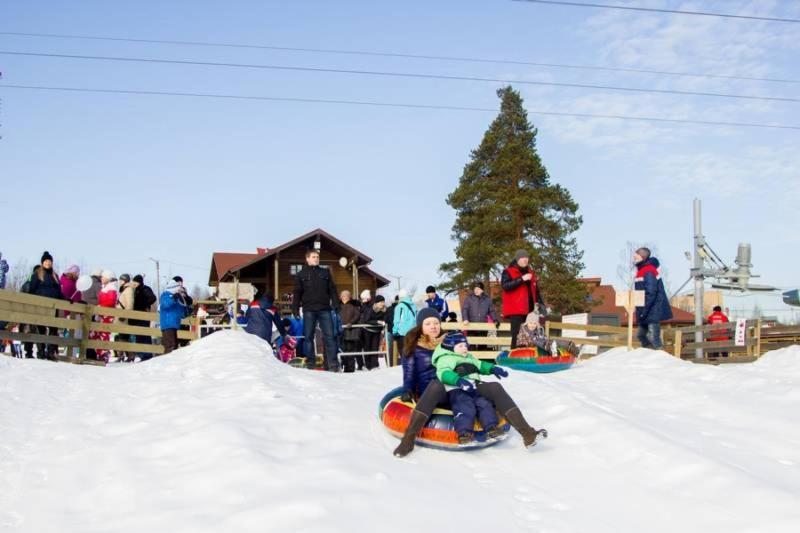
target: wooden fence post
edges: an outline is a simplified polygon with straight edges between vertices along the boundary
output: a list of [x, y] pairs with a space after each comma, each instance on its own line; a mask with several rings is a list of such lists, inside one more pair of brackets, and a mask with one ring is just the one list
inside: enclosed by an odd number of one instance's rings
[[82, 335], [79, 352], [79, 359], [78, 364], [84, 364], [87, 354], [89, 337], [93, 314], [93, 307], [87, 304], [86, 306], [86, 310], [83, 315], [82, 320], [82, 325], [81, 329]]
[[674, 356], [680, 359], [682, 354], [682, 332], [679, 328], [674, 331]]
[[761, 318], [758, 318], [756, 326], [756, 356], [758, 359], [761, 355], [761, 336], [762, 322]]

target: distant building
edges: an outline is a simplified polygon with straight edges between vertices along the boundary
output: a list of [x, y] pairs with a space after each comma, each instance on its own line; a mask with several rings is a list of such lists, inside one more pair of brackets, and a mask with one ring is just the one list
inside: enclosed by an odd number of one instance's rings
[[[722, 291], [708, 291], [704, 291], [703, 306], [703, 316], [706, 317], [712, 313], [715, 306], [721, 306], [724, 310], [724, 299]], [[680, 295], [673, 297], [670, 301], [671, 305], [678, 308], [693, 314], [695, 309], [694, 294], [688, 294], [686, 295]]]
[[[374, 295], [378, 289], [389, 285], [389, 280], [369, 268], [373, 259], [321, 229], [316, 229], [274, 248], [258, 248], [256, 253], [233, 253], [213, 252], [208, 284], [214, 288], [236, 280], [240, 283], [250, 283], [257, 290], [271, 292], [280, 303], [287, 307], [291, 302], [291, 296], [294, 286], [294, 276], [305, 264], [305, 252], [311, 248], [320, 251], [320, 266], [330, 269], [338, 290], [350, 289], [356, 299], [363, 289], [369, 289]], [[344, 259], [345, 267], [339, 263]]]
[[[598, 325], [628, 326], [629, 317], [624, 307], [616, 306], [616, 289], [611, 285], [603, 285], [600, 276], [590, 278], [580, 278], [579, 282], [583, 283], [587, 288], [589, 302], [592, 306], [589, 315], [589, 324]], [[694, 325], [694, 315], [672, 305], [673, 319], [664, 322], [664, 324], [675, 325]], [[637, 325], [636, 317], [634, 315], [632, 324]]]

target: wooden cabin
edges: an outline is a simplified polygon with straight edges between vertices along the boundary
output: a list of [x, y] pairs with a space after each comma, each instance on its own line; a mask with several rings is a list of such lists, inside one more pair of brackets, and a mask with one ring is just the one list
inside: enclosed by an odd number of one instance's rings
[[389, 285], [389, 280], [369, 268], [372, 258], [319, 228], [274, 248], [260, 248], [254, 253], [229, 253], [217, 252], [213, 253], [209, 281], [209, 285], [215, 287], [222, 283], [228, 282], [251, 283], [258, 290], [271, 292], [284, 307], [289, 307], [295, 282], [294, 276], [306, 264], [305, 255], [307, 250], [314, 249], [320, 252], [320, 266], [331, 270], [338, 292], [347, 289], [352, 291], [355, 300], [363, 289], [369, 289], [374, 296], [378, 289]]

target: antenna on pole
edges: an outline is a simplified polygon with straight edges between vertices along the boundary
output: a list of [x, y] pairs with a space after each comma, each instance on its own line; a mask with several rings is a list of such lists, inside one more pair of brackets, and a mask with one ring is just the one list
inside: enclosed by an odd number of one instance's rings
[[[702, 208], [701, 201], [696, 198], [693, 206], [694, 228], [694, 251], [692, 265], [690, 272], [690, 280], [694, 279], [695, 321], [695, 326], [702, 326], [704, 317], [703, 307], [704, 295], [704, 284], [707, 277], [715, 280], [710, 284], [714, 288], [746, 292], [758, 291], [763, 292], [770, 292], [778, 289], [772, 286], [751, 284], [749, 279], [760, 276], [751, 273], [752, 264], [751, 259], [752, 252], [750, 243], [739, 243], [735, 260], [736, 268], [729, 267], [711, 247], [707, 242], [702, 232]], [[703, 332], [698, 330], [695, 334], [695, 343], [703, 343]], [[696, 348], [695, 358], [703, 359], [703, 348]]]

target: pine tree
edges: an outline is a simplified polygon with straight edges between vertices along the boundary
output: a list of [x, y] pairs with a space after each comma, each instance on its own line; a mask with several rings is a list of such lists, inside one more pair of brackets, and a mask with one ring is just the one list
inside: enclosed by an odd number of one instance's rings
[[585, 311], [587, 306], [586, 289], [576, 278], [583, 269], [582, 258], [583, 252], [579, 250], [574, 235], [582, 223], [577, 204], [565, 188], [553, 183], [536, 150], [536, 130], [529, 121], [520, 94], [510, 86], [496, 91], [501, 100], [500, 112], [487, 130], [479, 147], [471, 152], [470, 160], [465, 166], [457, 188], [447, 197], [447, 202], [457, 213], [452, 235], [456, 245], [455, 251], [456, 261], [440, 265], [441, 272], [450, 277], [449, 287], [454, 288], [463, 287], [473, 280], [499, 279], [502, 270], [510, 261], [516, 249], [523, 248], [531, 252], [531, 264], [539, 275], [545, 299], [556, 310], [565, 313]]

